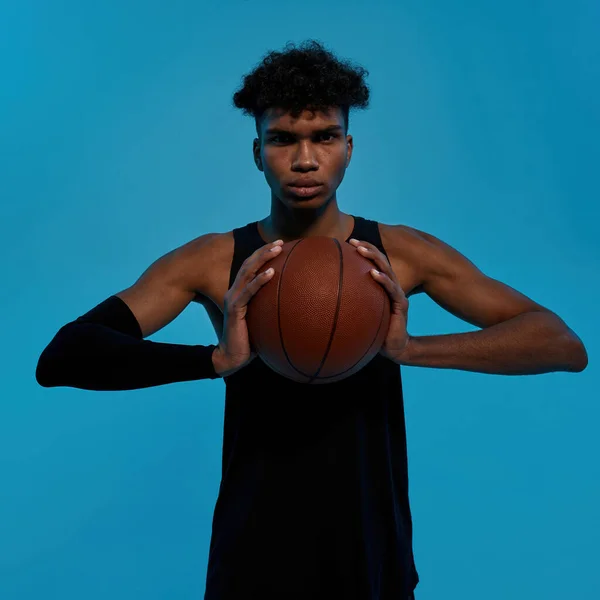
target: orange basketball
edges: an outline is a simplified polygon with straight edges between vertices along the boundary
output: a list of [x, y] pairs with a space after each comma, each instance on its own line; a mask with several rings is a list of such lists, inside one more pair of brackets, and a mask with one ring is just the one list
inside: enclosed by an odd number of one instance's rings
[[265, 263], [264, 270], [272, 266], [275, 271], [271, 278], [255, 295], [249, 303], [246, 317], [252, 348], [265, 363], [276, 372], [297, 382], [319, 384], [339, 381], [355, 373], [367, 364], [379, 351], [388, 332], [390, 317], [390, 300], [386, 291], [368, 272], [376, 265], [359, 254], [354, 246], [330, 237], [308, 237], [285, 243], [279, 255]]

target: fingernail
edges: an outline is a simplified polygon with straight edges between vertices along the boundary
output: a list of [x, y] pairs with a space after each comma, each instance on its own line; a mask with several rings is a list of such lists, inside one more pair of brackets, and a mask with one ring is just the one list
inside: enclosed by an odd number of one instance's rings
[[374, 274], [379, 275], [380, 273], [379, 271], [375, 269], [371, 269], [371, 270]]

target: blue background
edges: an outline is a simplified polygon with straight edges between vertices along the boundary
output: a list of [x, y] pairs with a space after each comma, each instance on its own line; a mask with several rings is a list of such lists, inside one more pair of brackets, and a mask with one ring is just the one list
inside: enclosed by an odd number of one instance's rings
[[[20, 0], [0, 3], [0, 167], [3, 341], [0, 441], [0, 599], [190, 599], [203, 597], [212, 513], [220, 479], [224, 386], [222, 380], [179, 383], [146, 390], [106, 393], [37, 386], [33, 375], [39, 354], [61, 326], [132, 283], [155, 258], [205, 232], [228, 230], [267, 215], [270, 191], [252, 160], [253, 121], [231, 107], [231, 95], [266, 51], [309, 38], [320, 39], [338, 55], [367, 66], [372, 93], [371, 109], [350, 116], [356, 151], [338, 196], [341, 210], [392, 224], [403, 223], [432, 233], [464, 253], [483, 270], [557, 312], [587, 344], [591, 364], [584, 373], [513, 377], [403, 367], [416, 561], [421, 578], [416, 600], [594, 599], [600, 597], [599, 562], [600, 501], [597, 295], [599, 291], [598, 188], [600, 78], [599, 3], [594, 0], [553, 1], [389, 2], [222, 2], [107, 0], [100, 2]], [[411, 299], [409, 333], [423, 335], [473, 330], [424, 296]], [[217, 343], [209, 321], [199, 306], [193, 305], [151, 339], [186, 344]]]

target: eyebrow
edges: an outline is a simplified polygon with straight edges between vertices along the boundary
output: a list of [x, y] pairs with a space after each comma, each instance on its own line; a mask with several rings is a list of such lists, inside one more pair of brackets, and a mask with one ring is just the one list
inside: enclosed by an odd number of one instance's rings
[[[342, 126], [338, 125], [331, 125], [324, 128], [317, 130], [313, 132], [314, 134], [334, 132], [335, 131], [341, 131], [343, 130]], [[291, 131], [279, 128], [273, 127], [275, 128], [270, 128], [266, 130], [265, 135], [276, 134], [282, 134], [295, 135]]]

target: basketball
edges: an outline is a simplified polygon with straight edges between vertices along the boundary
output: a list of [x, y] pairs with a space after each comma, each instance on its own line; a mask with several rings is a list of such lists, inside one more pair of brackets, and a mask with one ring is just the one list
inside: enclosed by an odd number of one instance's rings
[[268, 367], [281, 375], [300, 383], [321, 384], [334, 382], [347, 378], [368, 364], [380, 350], [388, 332], [390, 317], [390, 300], [386, 290], [368, 273], [374, 266], [373, 262], [359, 254], [354, 246], [330, 237], [318, 237], [300, 238], [283, 244], [280, 254], [268, 262], [263, 269], [271, 267], [276, 271], [270, 280], [260, 288], [248, 304], [246, 318], [252, 348]]

